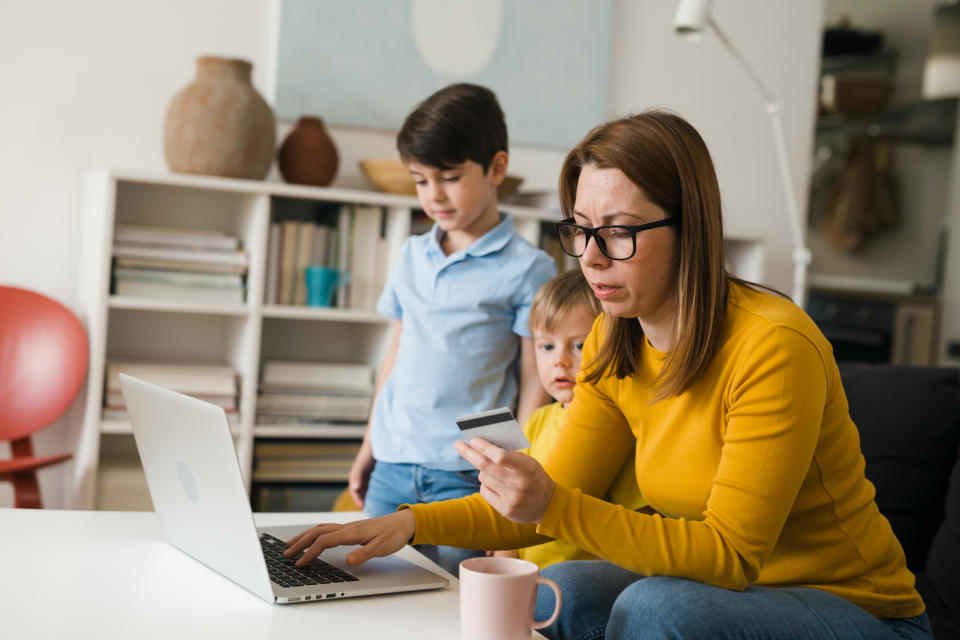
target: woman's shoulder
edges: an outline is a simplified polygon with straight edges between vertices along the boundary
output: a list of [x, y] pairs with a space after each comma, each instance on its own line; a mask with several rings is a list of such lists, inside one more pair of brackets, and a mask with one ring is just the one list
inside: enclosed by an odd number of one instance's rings
[[749, 335], [754, 336], [785, 332], [799, 336], [810, 342], [817, 350], [824, 354], [831, 350], [829, 343], [807, 313], [787, 297], [761, 287], [731, 281], [728, 300], [728, 324], [731, 334]]

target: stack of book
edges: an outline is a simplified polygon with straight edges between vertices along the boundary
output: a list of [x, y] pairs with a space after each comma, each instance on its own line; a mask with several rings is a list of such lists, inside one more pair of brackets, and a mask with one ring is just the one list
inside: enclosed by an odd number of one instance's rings
[[265, 361], [263, 368], [257, 402], [257, 425], [322, 424], [349, 425], [356, 426], [360, 435], [368, 419], [374, 394], [374, 371], [372, 367], [358, 364], [311, 362]]
[[222, 407], [227, 413], [228, 421], [232, 424], [238, 424], [238, 382], [236, 373], [231, 367], [216, 365], [192, 365], [118, 362], [108, 362], [107, 367], [104, 400], [103, 420], [128, 420], [126, 405], [120, 386], [118, 373], [123, 373]]
[[299, 219], [277, 220], [271, 223], [268, 253], [269, 257], [264, 300], [266, 304], [307, 305], [305, 270], [308, 265], [318, 265], [339, 269], [349, 273], [349, 283], [337, 289], [335, 307], [372, 310], [385, 283], [387, 272], [387, 241], [383, 233], [384, 217], [382, 207], [363, 205], [344, 205], [320, 222], [313, 219]]
[[308, 441], [288, 440], [282, 441], [260, 440], [254, 446], [253, 482], [343, 482], [347, 480], [351, 466], [361, 446], [359, 441]]
[[118, 295], [126, 295], [224, 303], [242, 303], [245, 296], [244, 279], [248, 264], [247, 253], [241, 249], [238, 238], [216, 231], [118, 225], [115, 230], [113, 249], [113, 292]]

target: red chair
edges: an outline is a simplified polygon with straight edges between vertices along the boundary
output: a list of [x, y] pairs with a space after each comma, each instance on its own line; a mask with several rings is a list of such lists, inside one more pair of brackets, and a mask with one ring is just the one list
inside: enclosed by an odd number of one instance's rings
[[74, 314], [61, 304], [45, 296], [19, 288], [0, 286], [0, 441], [9, 441], [13, 459], [0, 460], [0, 480], [14, 483], [15, 507], [42, 508], [36, 470], [69, 459], [72, 453], [38, 457], [33, 454], [31, 434], [48, 426], [60, 418], [72, 403], [85, 378], [88, 358], [87, 333]]

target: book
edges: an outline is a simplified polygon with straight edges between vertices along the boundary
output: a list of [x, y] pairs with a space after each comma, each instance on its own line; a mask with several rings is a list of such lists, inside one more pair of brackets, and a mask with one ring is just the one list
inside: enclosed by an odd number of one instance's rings
[[382, 208], [375, 206], [355, 205], [348, 266], [351, 276], [351, 308], [371, 310], [375, 307], [377, 292], [375, 288], [376, 275], [375, 270], [376, 255], [379, 245], [380, 232], [382, 224]]
[[328, 237], [334, 228], [321, 224], [315, 224], [313, 227], [313, 238], [310, 259], [308, 264], [313, 265], [317, 265], [328, 266]]
[[325, 456], [340, 456], [354, 459], [359, 451], [361, 442], [347, 442], [336, 440], [306, 442], [301, 440], [293, 441], [258, 441], [255, 445], [255, 455], [259, 457], [267, 456], [282, 457], [287, 459], [300, 457], [305, 458], [319, 458]]
[[[342, 271], [349, 271], [349, 257], [351, 230], [353, 215], [353, 208], [349, 205], [343, 205], [338, 212], [337, 237], [337, 243], [335, 249], [335, 261], [334, 266]], [[336, 297], [336, 308], [349, 308], [350, 304], [352, 287], [349, 281], [338, 287]]]
[[268, 242], [268, 258], [264, 300], [265, 304], [276, 304], [278, 301], [278, 291], [280, 271], [280, 252], [281, 226], [279, 222], [273, 222], [270, 226]]
[[243, 303], [245, 292], [243, 288], [208, 287], [204, 286], [181, 285], [147, 281], [122, 279], [118, 278], [115, 282], [114, 291], [115, 295], [124, 295], [207, 302], [212, 303]]
[[122, 267], [171, 271], [184, 271], [192, 273], [221, 273], [244, 274], [247, 270], [246, 265], [238, 265], [203, 263], [144, 258], [132, 258], [116, 257], [113, 264], [117, 267]]
[[120, 390], [118, 373], [123, 373], [172, 390], [186, 394], [229, 395], [237, 395], [237, 375], [232, 367], [217, 365], [141, 363], [125, 362], [111, 362], [107, 364], [106, 387], [108, 391]]
[[307, 292], [305, 278], [306, 267], [310, 265], [313, 251], [314, 229], [317, 225], [308, 221], [298, 222], [296, 256], [294, 263], [294, 288], [292, 298], [292, 304], [303, 306], [307, 304]]
[[247, 267], [248, 261], [246, 252], [242, 250], [227, 251], [198, 250], [179, 248], [136, 246], [128, 246], [113, 244], [113, 256], [120, 258], [140, 258], [202, 264], [223, 264]]
[[240, 248], [239, 238], [227, 234], [221, 231], [126, 225], [116, 225], [114, 232], [114, 243], [135, 245], [139, 244], [168, 246], [199, 249], [206, 249], [230, 251]]
[[372, 403], [372, 397], [350, 396], [334, 396], [303, 394], [268, 394], [260, 393], [257, 398], [257, 405], [256, 410], [258, 415], [279, 415], [324, 418], [330, 420], [344, 420], [363, 421], [368, 420]]
[[121, 280], [156, 282], [178, 285], [191, 286], [233, 288], [240, 288], [244, 286], [243, 277], [238, 274], [217, 274], [201, 272], [173, 271], [154, 269], [150, 269], [123, 267], [114, 268], [114, 277]]
[[264, 362], [261, 378], [261, 386], [269, 388], [313, 388], [351, 390], [372, 392], [374, 388], [374, 368], [368, 365], [348, 363], [341, 363], [269, 360]]
[[300, 227], [296, 220], [286, 220], [281, 223], [282, 228], [280, 256], [279, 304], [287, 305], [292, 304], [295, 290], [295, 272], [296, 251], [298, 243], [297, 236]]

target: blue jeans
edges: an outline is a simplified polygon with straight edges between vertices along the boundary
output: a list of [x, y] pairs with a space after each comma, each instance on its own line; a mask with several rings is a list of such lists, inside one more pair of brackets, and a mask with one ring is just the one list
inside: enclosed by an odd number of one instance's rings
[[[373, 517], [394, 513], [401, 504], [425, 503], [458, 498], [479, 492], [478, 471], [448, 471], [433, 469], [414, 464], [402, 464], [377, 461], [369, 481], [363, 508], [366, 515]], [[452, 547], [417, 544], [416, 548], [451, 574], [458, 576], [460, 562], [466, 559], [484, 555], [484, 551], [469, 550]]]
[[[879, 619], [844, 599], [817, 589], [754, 587], [739, 592], [685, 579], [669, 577], [644, 577], [604, 561], [566, 561], [546, 568], [540, 573], [558, 582], [563, 593], [563, 607], [556, 622], [542, 631], [547, 637], [558, 640], [577, 640], [710, 639], [816, 640], [820, 639], [907, 640], [933, 640], [926, 613], [911, 618]], [[536, 620], [544, 620], [552, 613], [555, 602], [550, 589], [539, 588], [536, 609]]]

